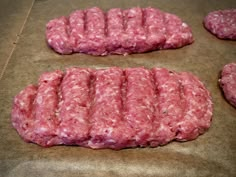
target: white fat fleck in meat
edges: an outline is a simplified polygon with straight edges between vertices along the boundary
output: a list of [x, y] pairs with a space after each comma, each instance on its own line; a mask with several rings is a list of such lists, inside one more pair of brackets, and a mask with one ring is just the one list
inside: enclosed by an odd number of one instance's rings
[[42, 104], [43, 102], [42, 96], [38, 96], [36, 100], [36, 101], [38, 104]]
[[25, 106], [25, 102], [23, 102], [20, 100], [19, 102], [21, 107], [24, 107]]
[[116, 143], [116, 141], [112, 139], [108, 139], [107, 138], [106, 143], [111, 144], [109, 143], [114, 143], [112, 144]]
[[56, 39], [60, 39], [60, 36], [59, 35], [55, 35], [54, 38]]
[[58, 133], [57, 133], [59, 136], [65, 138], [70, 136], [66, 133], [64, 132], [70, 132], [66, 129], [63, 129], [63, 131], [61, 131]]
[[43, 126], [39, 127], [38, 126], [35, 130], [36, 133], [39, 134], [43, 134], [48, 131], [48, 128], [47, 128]]
[[105, 128], [104, 133], [107, 134], [108, 137], [111, 137], [114, 130], [114, 128], [110, 127], [106, 129]]
[[182, 27], [187, 28], [189, 26], [185, 23], [182, 23]]

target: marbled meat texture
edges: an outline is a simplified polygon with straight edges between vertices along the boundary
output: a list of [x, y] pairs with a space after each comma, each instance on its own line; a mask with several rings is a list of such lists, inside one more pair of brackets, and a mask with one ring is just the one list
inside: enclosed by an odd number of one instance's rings
[[193, 41], [193, 36], [190, 27], [180, 19], [180, 18], [173, 14], [162, 12], [161, 10], [149, 7], [147, 8], [142, 8], [136, 7], [123, 10], [119, 8], [113, 8], [104, 13], [100, 8], [95, 7], [83, 10], [77, 10], [73, 12], [67, 17], [60, 17], [49, 21], [46, 26], [46, 39], [49, 46], [58, 53], [63, 54], [80, 53], [84, 53], [92, 55], [100, 55], [102, 56], [110, 54], [120, 54], [124, 55], [134, 53], [140, 53], [162, 49], [179, 48], [192, 43]]
[[32, 142], [46, 147], [60, 144], [73, 145], [78, 145], [95, 149], [104, 148], [119, 149], [133, 147], [156, 147], [160, 145], [164, 145], [173, 140], [182, 141], [193, 140], [206, 131], [210, 126], [212, 117], [213, 107], [210, 94], [201, 81], [195, 76], [190, 73], [170, 71], [164, 68], [159, 68], [147, 69], [142, 67], [138, 68], [129, 68], [123, 69], [116, 67], [98, 70], [86, 68], [68, 68], [65, 72], [59, 71], [45, 73], [41, 75], [37, 86], [29, 85], [15, 97], [12, 112], [12, 123], [19, 134], [26, 142]]
[[220, 87], [222, 88], [224, 95], [226, 99], [230, 103], [236, 108], [236, 63], [229, 63], [224, 66], [221, 72], [221, 78], [219, 80]]
[[220, 10], [211, 12], [205, 17], [203, 22], [206, 29], [219, 38], [222, 39], [236, 40], [236, 9], [228, 9], [224, 10]]
[[88, 136], [90, 127], [88, 123], [90, 104], [90, 83], [92, 77], [90, 69], [84, 69], [68, 68], [65, 73], [60, 86], [60, 92], [61, 100], [59, 103], [58, 118], [60, 122], [58, 127], [57, 132], [58, 137], [62, 140], [64, 144], [77, 144], [84, 143]]

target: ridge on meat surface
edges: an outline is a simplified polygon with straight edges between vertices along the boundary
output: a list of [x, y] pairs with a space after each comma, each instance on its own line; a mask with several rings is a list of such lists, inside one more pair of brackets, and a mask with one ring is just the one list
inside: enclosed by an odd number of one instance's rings
[[236, 9], [227, 9], [223, 10], [213, 11], [208, 14], [207, 15], [204, 19], [203, 23], [204, 23], [205, 28], [213, 34], [220, 39], [223, 39], [236, 40]]
[[236, 63], [227, 63], [223, 68], [221, 72], [221, 76], [219, 80], [219, 83], [222, 90], [227, 101], [236, 108]]
[[83, 10], [77, 10], [73, 12], [67, 17], [63, 16], [49, 21], [46, 26], [46, 39], [49, 46], [55, 51], [60, 54], [83, 53], [93, 55], [98, 55], [102, 56], [112, 54], [120, 54], [125, 55], [133, 53], [140, 53], [163, 49], [179, 48], [192, 43], [193, 41], [193, 36], [190, 27], [174, 14], [167, 13], [155, 8], [147, 7], [149, 8], [142, 8], [136, 7], [123, 10], [119, 8], [113, 8], [104, 13], [100, 8], [95, 7]]
[[212, 120], [213, 106], [210, 94], [201, 81], [191, 73], [170, 71], [164, 68], [159, 68], [147, 69], [142, 67], [136, 68], [128, 68], [124, 69], [116, 67], [104, 69], [96, 69], [72, 67], [63, 72], [59, 70], [43, 73], [40, 77], [37, 85], [29, 85], [15, 96], [11, 116], [12, 125], [26, 142], [32, 142], [40, 145], [46, 147], [63, 144], [68, 145], [77, 145], [96, 149], [105, 148], [118, 149], [134, 147], [156, 147], [160, 145], [164, 145], [173, 140], [180, 141], [186, 141], [195, 139], [209, 128]]

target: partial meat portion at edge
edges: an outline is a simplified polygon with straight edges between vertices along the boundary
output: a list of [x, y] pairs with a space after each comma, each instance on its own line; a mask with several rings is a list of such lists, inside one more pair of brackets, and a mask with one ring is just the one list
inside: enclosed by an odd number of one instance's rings
[[223, 90], [225, 98], [235, 107], [236, 107], [236, 63], [229, 63], [224, 66], [221, 72], [221, 78], [219, 80], [220, 86]]
[[205, 28], [220, 39], [223, 39], [236, 40], [236, 8], [232, 9], [228, 9], [213, 11], [207, 14], [203, 21], [204, 25]]

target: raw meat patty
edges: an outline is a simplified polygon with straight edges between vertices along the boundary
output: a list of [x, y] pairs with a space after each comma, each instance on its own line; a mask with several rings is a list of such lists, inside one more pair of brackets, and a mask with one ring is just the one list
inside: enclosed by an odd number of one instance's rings
[[221, 78], [219, 80], [220, 86], [222, 89], [224, 93], [225, 97], [229, 102], [230, 103], [235, 107], [236, 107], [236, 63], [230, 63], [226, 65], [225, 65], [222, 70], [221, 74]]
[[230, 9], [226, 10], [221, 10], [210, 12], [204, 19], [204, 27], [216, 36], [221, 39], [225, 39], [236, 40], [236, 9]]
[[190, 73], [183, 72], [179, 73], [168, 70], [164, 68], [155, 68], [151, 69], [141, 68], [129, 68], [123, 69], [115, 67], [105, 69], [95, 70], [87, 68], [67, 68], [65, 74], [61, 71], [48, 72], [41, 75], [37, 86], [29, 85], [15, 97], [12, 112], [12, 123], [19, 134], [26, 142], [32, 142], [45, 147], [62, 144], [71, 145], [78, 145], [95, 149], [104, 148], [119, 149], [131, 147], [156, 147], [160, 145], [164, 145], [173, 140], [182, 141], [192, 140], [207, 130], [210, 126], [212, 115], [212, 104], [210, 94], [201, 81], [195, 76]]
[[190, 27], [175, 15], [163, 12], [161, 10], [149, 7], [147, 8], [141, 8], [137, 7], [124, 10], [117, 8], [110, 9], [108, 12], [104, 12], [100, 9], [96, 7], [83, 10], [77, 10], [73, 12], [67, 17], [59, 17], [48, 22], [46, 26], [46, 39], [49, 46], [58, 53], [63, 54], [70, 54], [76, 52], [102, 56], [110, 54], [120, 54], [124, 55], [134, 53], [140, 53], [162, 49], [179, 48], [192, 43], [193, 39], [192, 33]]

